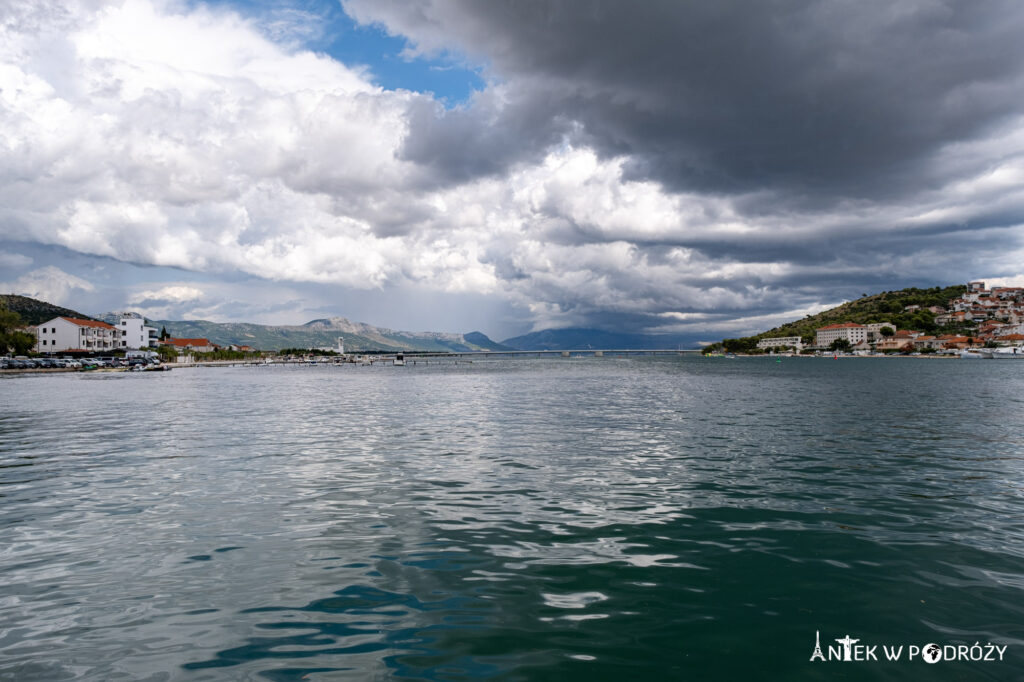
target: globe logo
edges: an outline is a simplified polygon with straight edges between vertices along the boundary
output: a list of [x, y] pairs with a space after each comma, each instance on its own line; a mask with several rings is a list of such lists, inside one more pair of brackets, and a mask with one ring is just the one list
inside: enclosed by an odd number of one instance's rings
[[933, 643], [929, 643], [924, 646], [921, 654], [923, 659], [929, 664], [933, 664], [942, 659], [942, 651], [941, 647]]

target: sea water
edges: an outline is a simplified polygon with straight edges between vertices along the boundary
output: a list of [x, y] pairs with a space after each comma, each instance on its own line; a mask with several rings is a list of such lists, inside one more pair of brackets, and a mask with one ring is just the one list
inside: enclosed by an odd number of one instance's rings
[[[287, 366], [178, 369], [169, 373], [18, 376], [0, 379], [0, 680], [394, 680], [924, 679], [1020, 679], [1024, 671], [1024, 364], [923, 359], [703, 358], [698, 357], [504, 358], [390, 367]], [[1003, 647], [1002, 660], [909, 660], [885, 661], [882, 645], [927, 645]], [[877, 660], [836, 660], [842, 637], [876, 648]], [[827, 660], [812, 659], [817, 639]]]

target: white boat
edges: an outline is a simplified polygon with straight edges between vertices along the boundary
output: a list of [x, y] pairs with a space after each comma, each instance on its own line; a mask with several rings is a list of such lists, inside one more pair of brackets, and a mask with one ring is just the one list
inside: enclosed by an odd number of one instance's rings
[[993, 358], [991, 349], [969, 348], [960, 351], [960, 359], [989, 359]]
[[990, 357], [994, 359], [1019, 359], [1024, 360], [1024, 346], [1016, 346], [1014, 347], [1005, 347], [995, 348], [990, 350]]
[[394, 366], [405, 366], [406, 362], [403, 353], [397, 353], [393, 362]]

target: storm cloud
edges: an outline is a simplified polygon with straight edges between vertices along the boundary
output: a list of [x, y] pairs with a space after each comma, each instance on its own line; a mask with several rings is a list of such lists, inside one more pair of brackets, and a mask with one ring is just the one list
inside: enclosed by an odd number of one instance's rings
[[[484, 295], [514, 307], [527, 327], [590, 326], [709, 334], [752, 332], [868, 291], [1022, 274], [1024, 247], [1024, 8], [1009, 2], [569, 2], [344, 0], [341, 7], [356, 20], [406, 40], [406, 60], [439, 58], [479, 71], [484, 86], [454, 107], [424, 91], [380, 87], [371, 64], [346, 63], [302, 46], [306, 36], [323, 37], [309, 2], [296, 9], [277, 1], [267, 15], [246, 16], [253, 7], [141, 0], [11, 1], [0, 8], [0, 232], [6, 244], [41, 244], [133, 264], [179, 268], [181, 292], [192, 286], [187, 275], [337, 287], [339, 291], [434, 292], [439, 310], [455, 297]], [[175, 311], [232, 316], [209, 297], [178, 300], [155, 294], [134, 301], [173, 305]], [[13, 253], [0, 263], [2, 279], [14, 283], [39, 264]], [[247, 310], [243, 291], [231, 290], [231, 305]]]
[[725, 192], [778, 189], [817, 200], [890, 196], [937, 181], [930, 162], [944, 146], [989, 134], [1021, 114], [1024, 14], [1016, 2], [939, 2], [934, 0], [846, 2], [799, 0], [702, 2], [670, 0], [645, 2], [428, 0], [414, 5], [396, 0], [344, 0], [347, 9], [364, 21], [375, 21], [410, 39], [421, 52], [455, 51], [486, 63], [500, 95], [484, 93], [468, 111], [436, 112], [437, 120], [413, 119], [403, 151], [410, 160], [436, 165], [459, 179], [474, 165], [480, 173], [495, 172], [498, 160], [518, 161], [528, 150], [540, 155], [555, 135], [594, 147], [603, 157], [628, 156], [627, 178], [653, 179], [671, 189]]

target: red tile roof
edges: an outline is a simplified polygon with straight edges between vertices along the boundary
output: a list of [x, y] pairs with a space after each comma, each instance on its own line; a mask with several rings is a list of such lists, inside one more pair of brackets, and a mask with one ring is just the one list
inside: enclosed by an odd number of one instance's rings
[[817, 329], [817, 331], [845, 328], [861, 328], [864, 326], [859, 324], [848, 322], [846, 323], [841, 323], [829, 325]]
[[92, 327], [108, 329], [115, 329], [115, 327], [107, 323], [91, 320], [87, 320], [62, 316], [60, 318], [79, 326]]
[[198, 347], [211, 345], [208, 339], [202, 338], [171, 338], [166, 341], [175, 346], [184, 347], [189, 346]]

